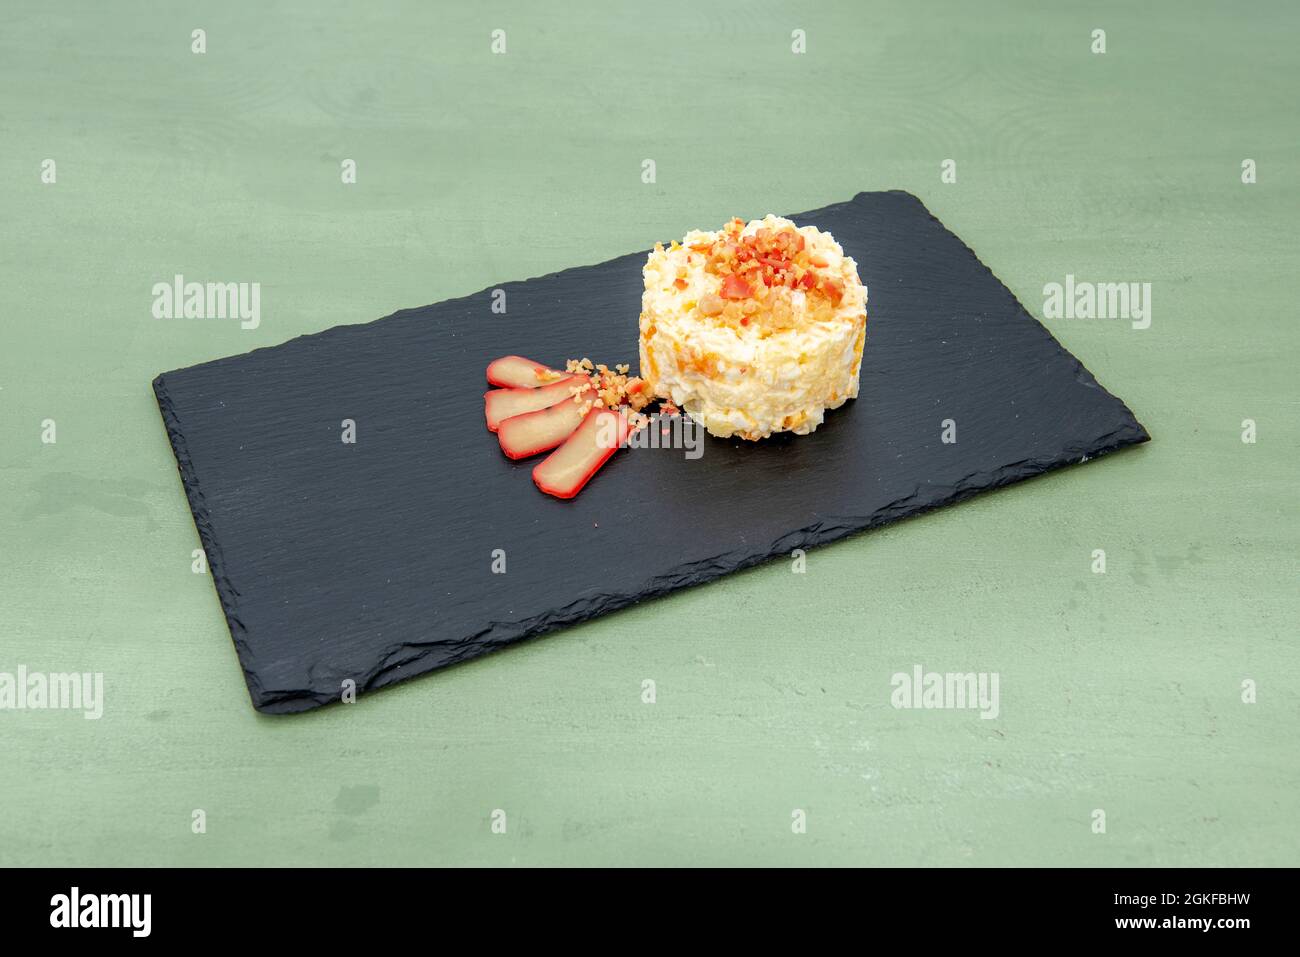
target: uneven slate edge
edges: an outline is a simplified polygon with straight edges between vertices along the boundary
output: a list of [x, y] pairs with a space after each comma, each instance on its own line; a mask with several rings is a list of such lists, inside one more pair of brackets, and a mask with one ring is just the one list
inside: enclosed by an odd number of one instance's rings
[[[682, 566], [672, 574], [653, 577], [636, 589], [585, 599], [523, 621], [494, 623], [461, 639], [457, 650], [449, 654], [443, 642], [403, 642], [399, 647], [407, 653], [387, 656], [385, 661], [357, 679], [357, 691], [370, 691], [469, 659], [525, 639], [539, 636], [690, 585], [702, 584], [802, 548], [831, 543], [844, 537], [965, 500], [980, 492], [994, 489], [1150, 440], [1149, 433], [1118, 398], [1114, 396], [1032, 316], [967, 244], [955, 237], [1000, 286], [1026, 321], [1034, 323], [1057, 350], [1071, 360], [1077, 380], [1111, 397], [1128, 415], [1121, 427], [1081, 448], [1068, 448], [1048, 459], [1029, 459], [999, 467], [994, 475], [975, 472], [955, 486], [918, 485], [915, 492], [867, 515], [845, 516], [842, 521], [816, 523], [783, 535], [765, 549], [735, 550]], [[265, 713], [284, 714], [310, 710], [338, 700], [337, 690], [274, 693], [262, 688], [255, 673], [243, 667], [245, 629], [237, 614], [239, 594], [224, 571], [224, 560], [175, 408], [169, 396], [164, 372], [153, 380], [153, 388], [214, 583], [256, 709]], [[416, 311], [406, 308], [369, 323], [341, 326], [310, 335], [357, 329]], [[790, 216], [797, 222], [846, 204], [840, 203]], [[568, 270], [562, 270], [525, 280], [524, 284], [537, 283]], [[905, 194], [922, 206], [931, 221], [948, 231], [913, 195]], [[212, 365], [241, 358], [232, 356], [199, 365]], [[305, 336], [266, 348], [279, 349]], [[458, 299], [482, 297], [486, 289]], [[437, 662], [424, 664], [436, 654]]]

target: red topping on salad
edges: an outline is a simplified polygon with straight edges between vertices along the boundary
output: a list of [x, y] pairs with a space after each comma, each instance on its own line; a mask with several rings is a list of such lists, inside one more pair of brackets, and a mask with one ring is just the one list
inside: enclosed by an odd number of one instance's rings
[[722, 298], [735, 300], [749, 298], [753, 295], [753, 291], [748, 283], [740, 276], [733, 273], [724, 277], [720, 293]]
[[778, 228], [760, 227], [751, 235], [743, 235], [744, 224], [738, 217], [726, 225], [714, 243], [691, 245], [691, 250], [706, 253], [705, 270], [723, 278], [719, 296], [728, 300], [765, 297], [757, 294], [758, 287], [798, 289], [823, 295], [837, 306], [844, 294], [843, 280], [828, 271], [831, 263], [821, 255], [808, 252], [806, 237], [791, 225]]
[[[833, 266], [824, 251], [810, 249], [806, 237], [791, 224], [778, 227], [759, 226], [751, 235], [744, 235], [745, 223], [737, 217], [725, 225], [714, 242], [689, 244], [691, 252], [704, 254], [704, 271], [719, 278], [717, 292], [703, 292], [697, 303], [700, 314], [732, 327], [756, 326], [766, 334], [800, 324], [802, 315], [828, 321], [845, 298], [846, 280], [839, 264]], [[791, 297], [796, 291], [807, 300], [797, 301]]]

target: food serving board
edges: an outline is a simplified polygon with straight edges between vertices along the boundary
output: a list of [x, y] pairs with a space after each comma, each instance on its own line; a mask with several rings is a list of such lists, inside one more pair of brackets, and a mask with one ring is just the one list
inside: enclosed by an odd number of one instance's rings
[[[572, 357], [635, 365], [645, 251], [524, 281], [503, 283], [505, 313], [492, 289], [157, 376], [154, 390], [253, 703], [262, 712], [297, 712], [338, 700], [352, 681], [360, 694], [649, 598], [1149, 439], [1146, 430], [913, 195], [876, 192], [789, 218], [830, 231], [857, 263], [870, 295], [860, 397], [829, 414], [816, 433], [751, 442], [704, 437], [698, 458], [668, 447], [619, 451], [574, 500], [541, 495], [529, 477], [536, 460], [510, 461], [483, 424], [484, 369], [493, 358], [514, 353], [554, 365]], [[344, 419], [355, 424], [346, 443]]]

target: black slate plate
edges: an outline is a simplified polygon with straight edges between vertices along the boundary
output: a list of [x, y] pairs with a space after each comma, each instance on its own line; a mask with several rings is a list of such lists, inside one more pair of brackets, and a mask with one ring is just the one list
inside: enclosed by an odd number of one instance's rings
[[[635, 364], [643, 252], [522, 282], [505, 283], [507, 314], [493, 314], [490, 290], [158, 376], [153, 385], [255, 708], [267, 712], [299, 712], [339, 699], [346, 678], [366, 691], [657, 595], [1148, 439], [1131, 412], [1058, 344], [966, 246], [908, 193], [871, 193], [791, 218], [830, 231], [857, 261], [870, 295], [860, 398], [835, 411], [815, 434], [753, 443], [706, 438], [703, 457], [688, 462], [679, 450], [620, 451], [574, 501], [556, 501], [533, 488], [530, 462], [507, 461], [483, 425], [484, 368], [492, 358], [513, 352], [555, 364], [572, 355]], [[941, 443], [941, 420], [957, 423], [957, 443]], [[356, 421], [356, 444], [340, 441], [344, 418]], [[491, 573], [495, 549], [505, 550], [506, 574]]]

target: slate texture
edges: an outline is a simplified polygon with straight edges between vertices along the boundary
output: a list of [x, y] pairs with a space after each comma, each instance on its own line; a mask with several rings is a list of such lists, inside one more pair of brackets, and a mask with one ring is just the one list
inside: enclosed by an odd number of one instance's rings
[[[572, 356], [635, 364], [643, 252], [500, 287], [508, 297], [505, 315], [491, 312], [491, 290], [160, 375], [153, 386], [254, 706], [271, 714], [300, 711], [338, 700], [346, 678], [364, 692], [682, 587], [1149, 439], [1146, 430], [915, 197], [897, 192], [871, 193], [790, 218], [831, 232], [856, 261], [870, 294], [860, 398], [833, 412], [815, 434], [753, 443], [708, 438], [697, 461], [668, 449], [620, 451], [574, 501], [561, 502], [538, 493], [529, 478], [534, 461], [509, 462], [482, 423], [483, 367], [499, 354], [516, 353], [554, 364]], [[341, 442], [343, 419], [356, 421], [356, 444]], [[956, 443], [940, 441], [945, 419], [956, 422]], [[496, 548], [506, 555], [506, 574], [491, 572]]]

